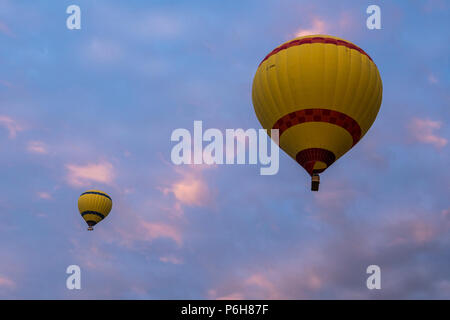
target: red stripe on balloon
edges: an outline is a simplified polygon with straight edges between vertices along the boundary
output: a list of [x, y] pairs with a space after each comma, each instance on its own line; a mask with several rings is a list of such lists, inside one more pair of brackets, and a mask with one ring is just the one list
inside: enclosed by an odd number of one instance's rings
[[304, 44], [321, 43], [328, 44], [332, 44], [340, 46], [344, 46], [348, 48], [356, 50], [362, 54], [366, 55], [371, 61], [373, 61], [369, 55], [363, 50], [357, 46], [349, 42], [343, 40], [331, 38], [323, 37], [310, 37], [306, 38], [293, 40], [282, 45], [276, 48], [271, 52], [261, 61], [260, 65], [271, 56], [283, 50], [287, 49], [291, 47], [300, 45]]
[[281, 118], [274, 124], [272, 129], [279, 129], [279, 137], [288, 129], [296, 125], [308, 122], [323, 122], [336, 125], [346, 130], [352, 137], [354, 146], [361, 138], [361, 129], [358, 123], [352, 118], [338, 111], [326, 109], [304, 109], [289, 113]]

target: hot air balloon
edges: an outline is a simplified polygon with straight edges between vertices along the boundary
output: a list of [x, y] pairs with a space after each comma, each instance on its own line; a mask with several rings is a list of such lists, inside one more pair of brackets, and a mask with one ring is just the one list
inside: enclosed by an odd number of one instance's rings
[[78, 200], [78, 205], [79, 211], [81, 215], [88, 225], [88, 230], [93, 230], [93, 226], [97, 224], [107, 216], [111, 210], [112, 206], [112, 200], [110, 196], [104, 192], [97, 190], [89, 190], [83, 193], [82, 193]]
[[310, 174], [312, 179], [311, 190], [318, 191], [319, 185], [319, 175], [354, 146], [366, 133], [374, 122], [380, 107], [382, 98], [382, 82], [377, 67], [369, 55], [353, 43], [333, 36], [323, 35], [314, 35], [295, 38], [281, 45], [268, 54], [261, 62], [254, 77], [252, 92], [252, 100], [257, 117], [263, 128], [267, 129], [270, 135], [270, 129], [279, 129], [279, 146], [294, 159]]

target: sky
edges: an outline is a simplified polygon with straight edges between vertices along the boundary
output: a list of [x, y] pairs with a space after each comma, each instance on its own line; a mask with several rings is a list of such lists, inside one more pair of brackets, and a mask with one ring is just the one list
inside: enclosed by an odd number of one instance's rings
[[[242, 1], [34, 0], [0, 0], [0, 299], [450, 299], [450, 151], [450, 123], [449, 2], [444, 0], [402, 1], [353, 1], [249, 0]], [[328, 34], [347, 39], [364, 49], [378, 66], [383, 83], [383, 101], [376, 121], [363, 139], [322, 175], [319, 193], [311, 193], [309, 175], [287, 155], [280, 151], [280, 169], [277, 175], [261, 176], [256, 165], [174, 165], [171, 161], [171, 132], [179, 127], [193, 131], [193, 121], [202, 119], [204, 128], [260, 128], [251, 101], [252, 79], [261, 60], [279, 44], [302, 34]], [[104, 190], [114, 199], [111, 214], [89, 233], [77, 209], [77, 198], [88, 189]], [[81, 30], [66, 29], [66, 8], [73, 3], [81, 7]], [[81, 290], [66, 289], [66, 267], [77, 264], [81, 269]], [[366, 8], [373, 3], [381, 6], [381, 30], [368, 30]], [[381, 290], [369, 290], [366, 285], [368, 265], [378, 265], [381, 270]]]

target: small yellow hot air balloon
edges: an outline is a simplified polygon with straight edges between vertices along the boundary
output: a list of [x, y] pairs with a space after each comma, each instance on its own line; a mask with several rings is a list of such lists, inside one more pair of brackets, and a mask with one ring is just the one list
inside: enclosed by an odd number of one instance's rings
[[253, 104], [257, 117], [264, 129], [279, 129], [280, 147], [301, 165], [312, 177], [312, 190], [317, 192], [319, 183], [318, 174], [322, 172], [354, 146], [367, 132], [376, 118], [382, 99], [382, 82], [377, 67], [369, 55], [353, 43], [333, 36], [321, 35], [314, 35], [295, 38], [281, 45], [266, 56], [259, 66], [254, 77], [252, 93]]
[[78, 205], [79, 211], [81, 215], [88, 225], [88, 230], [93, 230], [93, 226], [97, 224], [107, 216], [111, 210], [112, 206], [112, 200], [110, 196], [103, 191], [95, 190], [89, 190], [83, 193], [82, 193], [78, 200]]

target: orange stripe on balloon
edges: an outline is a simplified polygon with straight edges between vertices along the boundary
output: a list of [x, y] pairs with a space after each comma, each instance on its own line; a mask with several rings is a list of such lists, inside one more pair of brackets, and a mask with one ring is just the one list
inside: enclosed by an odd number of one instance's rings
[[305, 38], [293, 40], [282, 45], [276, 48], [271, 52], [261, 61], [260, 65], [271, 56], [283, 50], [287, 49], [291, 47], [300, 45], [305, 44], [320, 43], [329, 44], [333, 44], [339, 46], [344, 46], [348, 48], [356, 50], [362, 54], [366, 55], [371, 61], [373, 61], [369, 55], [363, 50], [357, 46], [349, 42], [343, 40], [325, 37], [309, 37]]
[[334, 110], [324, 109], [304, 109], [289, 113], [278, 120], [274, 125], [272, 129], [279, 129], [279, 137], [288, 129], [296, 125], [308, 122], [324, 122], [336, 125], [344, 129], [352, 136], [353, 142], [353, 146], [361, 139], [361, 129], [358, 123], [352, 118], [343, 113]]

